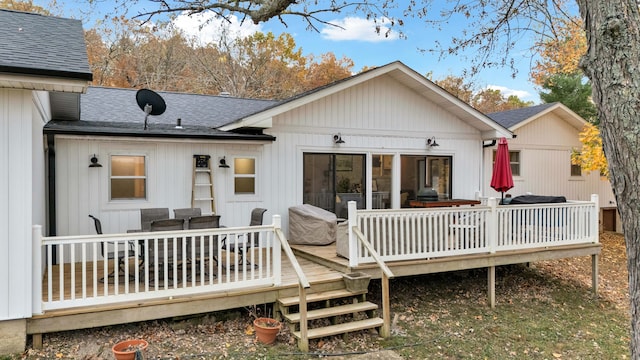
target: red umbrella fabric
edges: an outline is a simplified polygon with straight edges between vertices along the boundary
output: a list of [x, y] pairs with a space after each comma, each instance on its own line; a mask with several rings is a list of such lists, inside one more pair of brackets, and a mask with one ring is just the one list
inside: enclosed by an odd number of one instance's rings
[[507, 139], [503, 137], [499, 140], [490, 186], [503, 194], [514, 186], [510, 162], [509, 152]]

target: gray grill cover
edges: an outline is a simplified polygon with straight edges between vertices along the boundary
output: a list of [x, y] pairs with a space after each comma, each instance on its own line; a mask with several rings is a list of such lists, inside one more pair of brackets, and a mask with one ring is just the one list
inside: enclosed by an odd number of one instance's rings
[[336, 235], [337, 219], [336, 215], [324, 209], [307, 204], [294, 206], [289, 208], [289, 244], [326, 245], [333, 243], [336, 239]]

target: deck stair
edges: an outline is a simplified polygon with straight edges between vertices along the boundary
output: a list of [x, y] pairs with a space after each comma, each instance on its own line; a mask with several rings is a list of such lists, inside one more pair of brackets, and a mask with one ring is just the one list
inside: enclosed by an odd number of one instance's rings
[[[384, 324], [382, 319], [374, 315], [379, 306], [366, 300], [367, 290], [353, 292], [346, 289], [340, 289], [307, 294], [308, 309], [307, 313], [308, 329], [308, 339], [312, 339], [344, 334], [367, 329], [379, 329]], [[300, 315], [298, 311], [299, 300], [298, 296], [279, 298], [277, 301], [281, 316], [287, 322], [291, 332], [297, 339], [301, 340], [300, 325]]]

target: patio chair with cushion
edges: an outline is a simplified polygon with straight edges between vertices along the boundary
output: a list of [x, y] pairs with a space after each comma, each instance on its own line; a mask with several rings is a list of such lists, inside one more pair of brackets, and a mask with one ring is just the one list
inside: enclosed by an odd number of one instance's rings
[[[222, 249], [235, 253], [237, 257], [237, 263], [241, 265], [244, 261], [246, 252], [252, 247], [259, 243], [259, 237], [260, 231], [237, 235], [236, 239], [230, 240], [228, 237], [222, 240]], [[263, 214], [268, 210], [263, 208], [254, 208], [251, 213], [251, 217], [249, 226], [258, 226], [263, 224]], [[252, 265], [248, 260], [246, 265]], [[253, 266], [257, 267], [257, 263]], [[233, 269], [233, 265], [229, 268]]]
[[[135, 242], [129, 242], [125, 245], [119, 244], [118, 250], [109, 249], [110, 242], [103, 241], [100, 248], [102, 257], [105, 258], [105, 257], [109, 260], [117, 260], [117, 264], [115, 264], [114, 268], [108, 275], [108, 277], [114, 277], [116, 272], [116, 267], [120, 272], [124, 272], [125, 268], [124, 267], [125, 259], [135, 258]], [[103, 234], [102, 230], [101, 221], [97, 218], [92, 215], [88, 215], [94, 222], [94, 226], [97, 234], [101, 235]], [[99, 280], [104, 283], [104, 277]]]

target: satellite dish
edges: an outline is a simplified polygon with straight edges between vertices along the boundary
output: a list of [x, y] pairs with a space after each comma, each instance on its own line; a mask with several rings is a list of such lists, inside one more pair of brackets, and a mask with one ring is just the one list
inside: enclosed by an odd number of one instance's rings
[[145, 113], [144, 130], [147, 130], [147, 121], [148, 115], [160, 115], [164, 113], [166, 109], [166, 104], [162, 97], [154, 91], [147, 89], [139, 89], [136, 94], [136, 101], [139, 106]]

